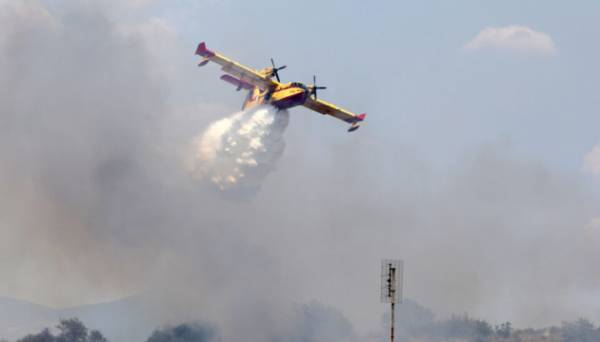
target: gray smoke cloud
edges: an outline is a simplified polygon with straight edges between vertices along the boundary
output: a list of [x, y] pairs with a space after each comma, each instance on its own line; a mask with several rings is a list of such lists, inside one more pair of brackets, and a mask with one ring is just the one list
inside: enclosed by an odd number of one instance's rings
[[[236, 220], [250, 217], [251, 210], [218, 198], [198, 187], [197, 181], [186, 172], [185, 161], [189, 141], [204, 126], [195, 126], [191, 135], [175, 135], [190, 123], [175, 127], [167, 127], [178, 119], [179, 103], [171, 102], [168, 81], [173, 75], [169, 66], [160, 63], [163, 56], [155, 50], [156, 39], [173, 34], [164, 23], [153, 18], [130, 22], [121, 20], [130, 9], [122, 3], [3, 1], [1, 7], [0, 87], [4, 90], [0, 96], [0, 193], [0, 266], [4, 281], [0, 286], [1, 294], [60, 307], [108, 300], [134, 293], [144, 293], [146, 327], [192, 320], [208, 320], [228, 328], [234, 324], [246, 331], [226, 330], [224, 337], [229, 339], [262, 340], [285, 329], [281, 312], [287, 312], [283, 291], [289, 283], [281, 279], [278, 260], [268, 252], [248, 241], [251, 229], [239, 229]], [[57, 284], [50, 290], [41, 290], [41, 284]], [[240, 289], [239, 278], [251, 283]], [[284, 111], [278, 118], [288, 118]]]
[[[340, 309], [360, 334], [378, 327], [382, 307], [378, 302], [379, 258], [403, 257], [406, 265], [406, 294], [442, 314], [467, 311], [493, 321], [511, 320], [528, 324], [545, 324], [582, 315], [598, 320], [597, 291], [600, 280], [596, 267], [600, 234], [589, 221], [598, 216], [594, 195], [578, 180], [531, 158], [519, 157], [515, 148], [499, 143], [474, 148], [453, 164], [440, 170], [392, 135], [380, 138], [374, 125], [346, 138], [303, 130], [294, 110], [286, 133], [286, 152], [266, 164], [278, 167], [258, 172], [261, 188], [249, 201], [231, 201], [201, 187], [186, 167], [190, 141], [215, 120], [216, 106], [201, 102], [191, 114], [181, 112], [189, 104], [173, 91], [181, 77], [178, 59], [193, 73], [192, 49], [163, 20], [135, 16], [122, 2], [76, 2], [0, 1], [0, 145], [0, 293], [60, 307], [144, 292], [145, 318], [160, 325], [190, 321], [214, 322], [221, 328], [223, 340], [263, 341], [295, 332], [294, 303], [316, 299]], [[212, 176], [231, 170], [200, 162], [195, 170], [210, 166], [205, 173]], [[219, 81], [198, 76], [198, 89]], [[173, 46], [172, 50], [156, 48], [158, 38]], [[237, 121], [242, 125], [252, 114]]]
[[[2, 290], [24, 296], [35, 291], [32, 284], [43, 279], [48, 281], [64, 279], [64, 288], [46, 294], [46, 301], [59, 304], [69, 303], [69, 297], [82, 295], [85, 287], [99, 287], [108, 293], [123, 291], [121, 278], [133, 280], [141, 259], [128, 258], [117, 246], [128, 239], [135, 250], [138, 232], [133, 233], [132, 226], [146, 226], [146, 208], [128, 204], [139, 203], [140, 192], [134, 189], [156, 188], [145, 169], [153, 164], [152, 151], [160, 116], [166, 112], [165, 89], [159, 74], [153, 71], [151, 60], [140, 37], [125, 34], [98, 5], [87, 3], [69, 5], [61, 16], [51, 14], [45, 6], [36, 1], [3, 1], [0, 5], [2, 28], [0, 67], [1, 101], [1, 192], [3, 269], [8, 276]], [[149, 256], [145, 246], [140, 255]]]

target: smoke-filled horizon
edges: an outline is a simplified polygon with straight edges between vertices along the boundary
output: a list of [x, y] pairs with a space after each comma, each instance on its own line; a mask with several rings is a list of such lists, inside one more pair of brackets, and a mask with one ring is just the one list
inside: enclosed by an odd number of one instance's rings
[[[290, 110], [287, 130], [280, 129], [287, 148], [278, 147], [272, 166], [253, 181], [252, 194], [241, 201], [220, 195], [189, 171], [190, 144], [214, 122], [232, 116], [243, 97], [217, 79], [215, 69], [196, 69], [192, 55], [194, 47], [176, 25], [144, 8], [145, 2], [0, 1], [0, 198], [0, 294], [58, 307], [105, 301], [135, 293], [149, 293], [154, 311], [147, 313], [155, 321], [173, 324], [196, 320], [214, 322], [223, 329], [223, 340], [260, 341], [286, 333], [293, 325], [290, 308], [295, 304], [315, 300], [338, 308], [362, 334], [378, 328], [385, 306], [379, 303], [379, 259], [391, 257], [405, 260], [405, 293], [442, 315], [465, 311], [493, 321], [511, 321], [518, 325], [547, 325], [581, 316], [599, 321], [596, 260], [600, 258], [597, 195], [581, 175], [570, 173], [535, 155], [524, 153], [519, 144], [493, 137], [486, 143], [470, 143], [446, 163], [447, 146], [439, 146], [439, 156], [403, 141], [399, 130], [409, 114], [398, 104], [388, 104], [368, 89], [349, 89], [348, 106], [367, 107], [371, 120], [356, 133], [348, 135], [338, 121], [297, 108]], [[330, 72], [329, 86], [370, 81], [363, 64], [354, 71]], [[437, 134], [440, 128], [434, 121], [422, 135]], [[333, 65], [337, 61], [325, 57], [323, 63]], [[233, 51], [231, 57], [245, 61]]]

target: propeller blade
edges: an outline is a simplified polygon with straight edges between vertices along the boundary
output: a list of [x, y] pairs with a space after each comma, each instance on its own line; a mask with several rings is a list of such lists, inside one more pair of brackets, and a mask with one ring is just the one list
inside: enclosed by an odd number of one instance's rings
[[316, 81], [316, 75], [313, 75], [313, 84], [311, 90], [311, 95], [313, 95], [316, 101], [317, 98], [318, 100], [318, 90], [321, 89], [327, 89], [327, 87], [323, 86], [317, 86]]
[[278, 72], [280, 70], [282, 70], [286, 68], [287, 66], [285, 65], [280, 67], [276, 67], [275, 63], [273, 58], [270, 58], [270, 59], [272, 66], [271, 76], [275, 76], [278, 82], [281, 82], [280, 79]]

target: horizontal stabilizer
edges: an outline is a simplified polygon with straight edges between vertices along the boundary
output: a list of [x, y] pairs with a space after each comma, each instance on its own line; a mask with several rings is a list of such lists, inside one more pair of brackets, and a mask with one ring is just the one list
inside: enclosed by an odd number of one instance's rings
[[211, 58], [205, 57], [198, 63], [199, 68], [200, 67], [201, 67], [209, 63], [210, 59]]
[[238, 79], [232, 76], [225, 74], [227, 75], [222, 75], [220, 78], [225, 81], [236, 86], [237, 90], [244, 89], [250, 90], [254, 88], [254, 85], [253, 85], [249, 83]]
[[354, 122], [350, 127], [348, 130], [348, 132], [352, 132], [356, 130], [360, 127], [360, 124], [358, 122]]

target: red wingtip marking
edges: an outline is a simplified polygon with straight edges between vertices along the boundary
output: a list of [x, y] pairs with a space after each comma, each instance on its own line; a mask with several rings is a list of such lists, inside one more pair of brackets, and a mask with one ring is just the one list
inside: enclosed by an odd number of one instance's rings
[[357, 115], [356, 119], [358, 120], [356, 121], [363, 121], [365, 119], [366, 115], [366, 113], [361, 113], [363, 114]]

